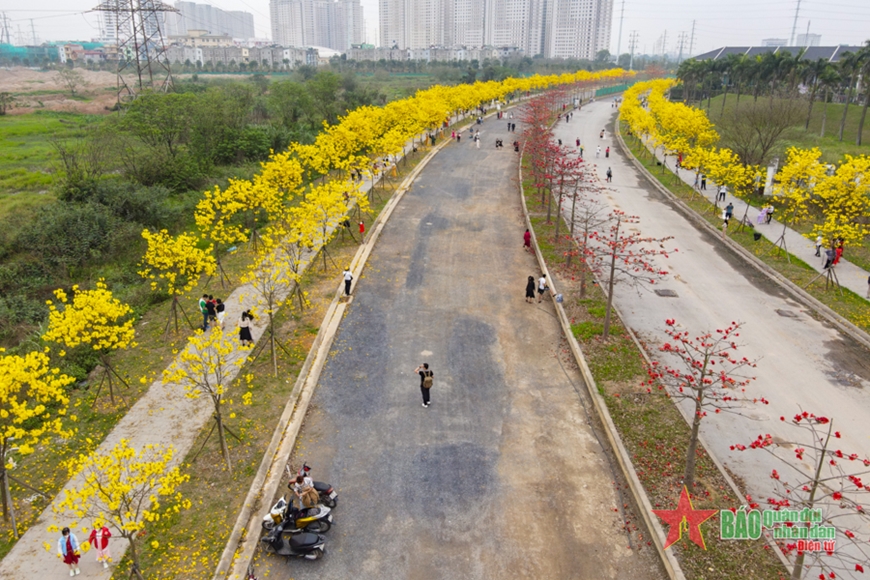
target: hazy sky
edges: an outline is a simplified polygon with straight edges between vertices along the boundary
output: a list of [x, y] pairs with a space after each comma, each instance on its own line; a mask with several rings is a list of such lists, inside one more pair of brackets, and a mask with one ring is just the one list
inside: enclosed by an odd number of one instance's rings
[[[685, 33], [684, 53], [688, 53], [693, 20], [695, 20], [694, 53], [698, 54], [722, 45], [759, 45], [764, 38], [790, 38], [797, 0], [627, 0], [624, 4], [624, 16], [620, 52], [628, 52], [629, 36], [632, 31], [638, 32], [637, 52], [648, 53], [662, 49], [656, 43], [667, 32], [666, 48], [676, 52], [680, 33]], [[9, 0], [0, 0], [0, 12], [5, 12], [10, 19], [13, 39], [17, 38], [19, 26], [27, 43], [31, 41], [31, 18], [39, 40], [88, 39], [97, 34], [97, 15], [85, 12], [98, 4], [100, 0], [29, 0], [25, 3]], [[805, 33], [809, 22], [810, 32], [822, 34], [822, 45], [847, 44], [861, 44], [870, 37], [870, 0], [802, 0], [796, 33]], [[194, 0], [228, 10], [241, 10], [253, 13], [257, 35], [264, 38], [269, 37], [269, 0]], [[362, 0], [370, 43], [374, 41], [378, 18], [377, 0]], [[614, 0], [613, 26], [611, 52], [616, 52], [623, 0]]]

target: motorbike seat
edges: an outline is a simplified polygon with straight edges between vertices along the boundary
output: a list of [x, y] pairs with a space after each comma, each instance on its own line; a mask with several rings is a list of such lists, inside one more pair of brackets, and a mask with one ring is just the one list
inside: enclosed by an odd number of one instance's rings
[[324, 482], [314, 481], [313, 484], [314, 489], [319, 493], [323, 493], [327, 491], [328, 490], [330, 486]]
[[319, 542], [319, 537], [317, 534], [309, 533], [302, 533], [290, 537], [289, 541], [291, 548], [296, 550], [308, 548], [315, 545]]

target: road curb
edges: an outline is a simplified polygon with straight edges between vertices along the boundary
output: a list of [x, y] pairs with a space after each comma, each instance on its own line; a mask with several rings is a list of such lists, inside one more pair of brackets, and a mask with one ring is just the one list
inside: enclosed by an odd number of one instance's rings
[[796, 300], [817, 313], [840, 330], [861, 344], [866, 348], [870, 349], [870, 335], [834, 311], [771, 267], [760, 260], [753, 254], [727, 236], [721, 238], [721, 232], [660, 183], [634, 156], [624, 142], [620, 130], [620, 116], [617, 116], [613, 133], [617, 136], [617, 141], [623, 152], [655, 188], [663, 194], [678, 207], [683, 216], [696, 224], [700, 225], [723, 240], [727, 246], [747, 262], [780, 286]]
[[[284, 466], [293, 449], [320, 375], [346, 309], [347, 304], [340, 301], [344, 287], [343, 281], [339, 286], [321, 324], [322, 332], [318, 333], [298, 376], [296, 382], [237, 519], [213, 576], [213, 580], [241, 580], [245, 575], [256, 550], [260, 527], [259, 511], [265, 508], [275, 494], [284, 472]], [[435, 146], [418, 164], [395, 191], [373, 224], [367, 241], [360, 246], [351, 263], [351, 269], [354, 275], [352, 289], [364, 270], [367, 260], [391, 214], [420, 172], [441, 149], [450, 144], [451, 140], [447, 140]]]
[[[685, 576], [675, 556], [664, 548], [666, 536], [659, 522], [652, 518], [652, 505], [638, 477], [630, 457], [622, 441], [590, 370], [580, 347], [571, 330], [570, 322], [561, 304], [553, 301], [563, 333], [583, 377], [583, 381], [607, 436], [608, 440], [634, 499], [634, 503], [650, 535], [663, 567], [671, 580], [685, 580]], [[539, 266], [555, 291], [555, 285], [538, 246], [536, 236], [531, 223], [523, 188], [522, 160], [524, 152], [524, 144], [518, 159], [518, 187], [525, 221], [531, 235], [531, 240]]]

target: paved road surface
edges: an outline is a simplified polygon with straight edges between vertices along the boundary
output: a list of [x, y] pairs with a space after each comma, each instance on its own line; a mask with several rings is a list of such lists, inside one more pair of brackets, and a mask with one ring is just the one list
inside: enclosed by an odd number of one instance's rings
[[[523, 300], [526, 277], [537, 273], [532, 256], [521, 249], [523, 228], [515, 183], [516, 159], [512, 148], [493, 149], [495, 136], [511, 141], [501, 121], [486, 121], [479, 150], [467, 139], [447, 147], [434, 158], [394, 213], [370, 259], [319, 384], [300, 442], [300, 455], [312, 465], [318, 478], [334, 484], [341, 494], [334, 528], [328, 534], [327, 555], [316, 562], [259, 557], [257, 570], [274, 578], [316, 579], [559, 578], [661, 578], [649, 549], [640, 554], [630, 551], [616, 508], [619, 502], [605, 456], [588, 425], [575, 388], [582, 388], [577, 373], [566, 374], [555, 355], [561, 334], [550, 302], [532, 306]], [[420, 378], [411, 373], [420, 362], [429, 362], [435, 374], [431, 407], [421, 408]]]
[[[673, 318], [693, 332], [715, 329], [735, 320], [746, 323], [740, 337], [745, 346], [741, 349], [747, 357], [762, 357], [756, 370], [757, 379], [748, 390], [770, 399], [770, 406], [747, 406], [742, 417], [729, 414], [708, 417], [701, 428], [712, 452], [746, 482], [754, 497], [769, 497], [771, 469], [776, 468], [782, 473], [789, 473], [762, 452], [731, 452], [729, 446], [735, 443], [747, 443], [758, 434], [769, 433], [788, 441], [801, 434], [778, 420], [780, 416], [791, 417], [801, 409], [834, 418], [836, 429], [843, 433], [842, 448], [870, 458], [870, 440], [867, 436], [867, 426], [870, 422], [870, 357], [866, 350], [822, 321], [816, 320], [771, 282], [723, 246], [719, 237], [698, 229], [683, 218], [659, 192], [652, 187], [619, 151], [612, 136], [612, 123], [616, 112], [606, 100], [583, 107], [568, 124], [559, 123], [555, 135], [568, 144], [579, 138], [602, 181], [609, 165], [615, 174], [608, 195], [611, 204], [641, 218], [638, 227], [642, 234], [655, 237], [674, 236], [673, 244], [680, 250], [671, 256], [666, 266], [672, 275], [660, 286], [676, 290], [678, 298], [665, 298], [646, 291], [639, 294], [629, 287], [617, 287], [614, 297], [628, 324], [652, 346], [662, 344], [665, 318]], [[594, 150], [601, 143], [602, 155], [596, 160]], [[610, 158], [605, 158], [603, 151], [608, 144], [611, 148]], [[605, 140], [598, 139], [600, 130], [607, 127]]]

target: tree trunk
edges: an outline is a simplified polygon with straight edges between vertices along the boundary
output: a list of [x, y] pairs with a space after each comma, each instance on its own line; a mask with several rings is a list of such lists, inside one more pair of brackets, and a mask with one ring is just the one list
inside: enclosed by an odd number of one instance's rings
[[273, 369], [275, 378], [279, 377], [278, 376], [277, 361], [277, 354], [275, 346], [274, 318], [272, 310], [273, 310], [270, 306], [269, 321], [270, 346], [272, 357]]
[[135, 574], [136, 577], [140, 580], [145, 580], [145, 579], [141, 572], [139, 564], [139, 556], [136, 550], [134, 539], [131, 535], [127, 537], [129, 543], [130, 549], [130, 557], [132, 561], [132, 567], [131, 574]]
[[724, 115], [724, 112], [727, 98], [728, 90], [728, 83], [725, 83], [724, 91], [723, 96], [723, 100], [721, 109], [720, 113], [720, 117]]
[[580, 292], [579, 294], [580, 298], [585, 298], [587, 285], [586, 281], [587, 261], [587, 256], [586, 254], [588, 238], [588, 222], [584, 230], [583, 242], [580, 248], [581, 255], [580, 256]]
[[222, 421], [222, 417], [219, 411], [216, 410], [214, 417], [217, 424], [218, 436], [221, 449], [229, 474], [232, 475], [232, 467], [230, 461], [229, 453], [223, 426]]
[[[829, 424], [829, 430], [818, 461], [810, 495], [807, 508], [813, 509], [814, 505], [815, 497], [821, 478], [821, 472], [823, 466], [827, 460], [827, 450], [833, 426], [833, 420]], [[800, 580], [803, 574], [804, 552], [799, 551], [792, 570], [791, 580]]]
[[553, 195], [552, 190], [548, 188], [547, 203], [547, 218], [546, 223], [549, 224], [551, 223], [551, 211], [552, 199]]
[[844, 131], [847, 115], [848, 110], [852, 95], [855, 82], [855, 75], [853, 74], [850, 79], [850, 83], [849, 88], [847, 95], [847, 99], [844, 107], [844, 111], [842, 116], [838, 136], [838, 140], [842, 142], [843, 140]]
[[701, 400], [696, 399], [695, 406], [695, 412], [692, 425], [692, 430], [686, 456], [686, 462], [684, 476], [684, 485], [691, 493], [694, 488], [694, 481], [696, 452], [697, 448], [699, 431], [701, 420], [702, 407]]
[[735, 110], [739, 109], [739, 102], [741, 94], [741, 89], [742, 87], [738, 84], [736, 84], [736, 97]]
[[[870, 103], [870, 84], [865, 89], [865, 99], [858, 125], [857, 136], [856, 141], [856, 145], [861, 146], [862, 144], [862, 136], [864, 123], [867, 112], [868, 106]], [[868, 85], [867, 80], [865, 80], [863, 84]]]
[[[607, 304], [602, 339], [607, 340], [609, 336], [610, 323], [611, 317], [613, 297], [613, 293], [615, 278], [615, 264], [617, 251], [615, 246], [611, 250], [611, 261], [609, 278], [608, 283]], [[618, 241], [620, 222], [617, 221], [615, 232], [613, 237], [614, 241]]]
[[826, 119], [828, 103], [829, 95], [829, 90], [830, 89], [826, 88], [824, 98], [823, 116], [822, 120], [820, 133], [820, 137], [824, 137], [826, 125]]
[[11, 523], [15, 539], [20, 538], [17, 530], [17, 524], [14, 507], [12, 500], [11, 492], [9, 488], [9, 479], [7, 470], [4, 467], [0, 476], [2, 478], [3, 492], [4, 520], [8, 515], [11, 519]]
[[805, 124], [805, 131], [807, 131], [810, 123], [817, 87], [818, 86], [816, 82], [814, 82], [813, 87], [809, 99], [809, 103], [808, 112]]

